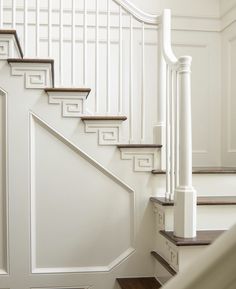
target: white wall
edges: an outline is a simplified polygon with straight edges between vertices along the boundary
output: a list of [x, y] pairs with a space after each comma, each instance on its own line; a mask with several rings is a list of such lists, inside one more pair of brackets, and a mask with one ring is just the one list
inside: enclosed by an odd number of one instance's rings
[[236, 85], [235, 81], [236, 67], [236, 22], [235, 24], [236, 16], [236, 0], [230, 1], [221, 1], [222, 13], [222, 79], [222, 116], [223, 114], [222, 123], [222, 155], [223, 165], [228, 166], [235, 166], [236, 162], [236, 113], [235, 115], [236, 107]]
[[192, 109], [193, 115], [192, 119], [193, 123], [193, 162], [194, 166], [219, 166], [221, 163], [221, 146], [220, 142], [221, 134], [221, 61], [221, 42], [219, 12], [219, 1], [178, 1], [169, 0], [165, 1], [161, 1], [161, 8], [171, 8], [173, 17], [172, 30], [172, 34], [174, 49], [177, 55], [190, 55], [193, 57], [192, 68]]
[[193, 154], [194, 165], [214, 165], [235, 166], [236, 162], [236, 119], [235, 115], [236, 107], [236, 88], [234, 78], [236, 71], [236, 0], [214, 0], [208, 1], [168, 0], [150, 1], [132, 0], [133, 3], [144, 10], [154, 13], [165, 8], [171, 8], [173, 17], [173, 42], [177, 55], [188, 54], [193, 56], [192, 76], [193, 80], [193, 146], [194, 156]]
[[141, 0], [130, 0], [130, 3], [131, 2], [142, 10], [150, 13], [155, 14], [159, 11], [165, 8], [171, 8], [174, 14], [183, 15], [208, 16], [213, 17], [219, 17], [220, 11], [220, 5], [219, 0], [207, 0], [209, 1], [201, 0], [196, 1], [194, 0], [149, 0], [145, 1]]

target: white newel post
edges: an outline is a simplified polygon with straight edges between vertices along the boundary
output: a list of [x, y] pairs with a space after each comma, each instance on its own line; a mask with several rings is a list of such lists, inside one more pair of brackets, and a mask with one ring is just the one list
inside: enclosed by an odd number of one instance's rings
[[191, 72], [191, 64], [192, 58], [189, 56], [183, 56], [178, 59], [179, 65], [178, 71], [179, 77], [179, 184], [175, 191], [174, 210], [174, 233], [176, 237], [191, 238], [196, 237], [196, 193], [192, 185], [192, 131], [191, 108], [191, 80], [190, 76]]

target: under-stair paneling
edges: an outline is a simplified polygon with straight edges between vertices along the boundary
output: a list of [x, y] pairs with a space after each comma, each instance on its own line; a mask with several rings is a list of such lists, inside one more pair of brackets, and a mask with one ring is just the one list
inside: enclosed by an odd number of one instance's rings
[[192, 69], [192, 117], [193, 139], [193, 166], [205, 166], [210, 165], [215, 166], [220, 165], [221, 158], [220, 157], [220, 135], [221, 123], [220, 94], [221, 87], [220, 74], [220, 37], [218, 33], [196, 32], [187, 32], [175, 31], [173, 34], [173, 44], [176, 55], [189, 55], [193, 57], [191, 71]]
[[32, 115], [31, 120], [31, 209], [32, 273], [39, 273], [84, 272], [108, 271], [127, 258], [134, 250], [134, 193], [131, 188], [126, 185], [89, 157], [37, 117]]
[[8, 211], [7, 206], [7, 200], [8, 196], [7, 187], [8, 189], [7, 182], [7, 106], [6, 101], [7, 103], [7, 97], [5, 92], [0, 88], [0, 274], [6, 274], [8, 270], [8, 259], [7, 261], [8, 253], [8, 246], [7, 242], [8, 238], [8, 228], [7, 219], [8, 221], [7, 215]]
[[223, 159], [222, 161], [224, 166], [235, 166], [236, 162], [236, 117], [235, 113], [236, 109], [236, 85], [235, 81], [236, 67], [236, 24], [234, 23], [227, 28], [223, 33], [222, 40], [222, 79], [223, 83], [222, 92], [222, 111], [223, 115], [222, 136]]

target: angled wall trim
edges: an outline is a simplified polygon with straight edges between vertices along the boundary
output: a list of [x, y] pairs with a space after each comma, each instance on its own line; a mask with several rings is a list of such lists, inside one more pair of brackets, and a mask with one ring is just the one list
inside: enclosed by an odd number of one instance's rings
[[[111, 178], [114, 181], [129, 192], [134, 194], [134, 190], [120, 179], [100, 164], [94, 159], [89, 156], [88, 154], [83, 151], [60, 133], [53, 128], [46, 122], [34, 113], [30, 111], [30, 118], [31, 126], [32, 124], [32, 120], [36, 121], [38, 123], [42, 126], [46, 128], [54, 135], [74, 151], [89, 162], [104, 174]], [[31, 127], [31, 129], [32, 129], [32, 125]]]
[[135, 248], [130, 248], [127, 250], [116, 259], [112, 262], [106, 266], [102, 266], [84, 267], [67, 267], [47, 268], [36, 268], [32, 270], [33, 275], [34, 274], [42, 274], [71, 273], [80, 273], [99, 272], [109, 272], [124, 261], [135, 252]]
[[234, 44], [236, 40], [236, 36], [235, 36], [231, 38], [230, 38], [227, 43], [228, 47], [228, 68], [227, 75], [228, 73], [227, 88], [227, 99], [228, 97], [227, 109], [228, 113], [227, 114], [227, 153], [234, 154], [236, 153], [236, 147], [233, 147], [233, 141], [232, 137], [233, 125], [232, 117], [233, 117], [232, 111], [233, 103], [233, 99], [234, 95], [232, 90], [233, 80], [233, 68], [234, 62], [232, 61], [234, 49], [233, 51], [232, 46]]
[[[34, 274], [44, 274], [67, 273], [97, 272], [108, 272], [118, 265], [126, 260], [129, 256], [135, 252], [134, 245], [134, 240], [136, 228], [135, 221], [135, 210], [134, 193], [133, 189], [93, 159], [52, 127], [38, 116], [32, 112], [29, 113], [30, 123], [30, 159], [31, 185], [30, 183], [31, 191], [31, 272]], [[58, 140], [64, 144], [94, 167], [101, 173], [118, 185], [126, 195], [126, 191], [129, 194], [128, 201], [126, 208], [129, 208], [127, 212], [130, 217], [126, 230], [128, 234], [127, 235], [125, 246], [117, 255], [113, 254], [109, 255], [110, 260], [108, 264], [101, 264], [92, 263], [87, 266], [74, 266], [70, 266], [64, 263], [56, 262], [56, 267], [50, 264], [50, 267], [45, 266], [38, 263], [37, 247], [38, 245], [38, 238], [36, 233], [38, 220], [36, 221], [38, 214], [36, 209], [38, 202], [36, 202], [36, 157], [35, 159], [36, 151], [36, 144], [35, 131], [40, 127], [44, 129]], [[43, 264], [47, 264], [47, 262]]]

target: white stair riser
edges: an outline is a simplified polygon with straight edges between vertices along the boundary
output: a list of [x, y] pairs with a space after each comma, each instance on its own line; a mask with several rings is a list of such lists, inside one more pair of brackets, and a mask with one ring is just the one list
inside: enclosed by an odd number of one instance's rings
[[201, 175], [195, 174], [197, 175], [193, 175], [193, 184], [196, 190], [198, 195], [222, 196], [226, 195], [227, 196], [235, 196], [236, 194], [236, 174], [213, 174]]
[[[202, 206], [197, 206], [197, 230], [225, 230], [230, 228], [236, 221], [236, 205], [206, 205]], [[160, 205], [155, 205], [156, 219], [156, 225], [158, 230], [162, 230], [171, 231], [173, 230], [173, 206], [169, 206], [165, 207]]]
[[[198, 196], [236, 196], [236, 174], [193, 174], [193, 185], [196, 191]], [[152, 196], [165, 196], [165, 179], [166, 181], [165, 175], [154, 175], [152, 181]]]

